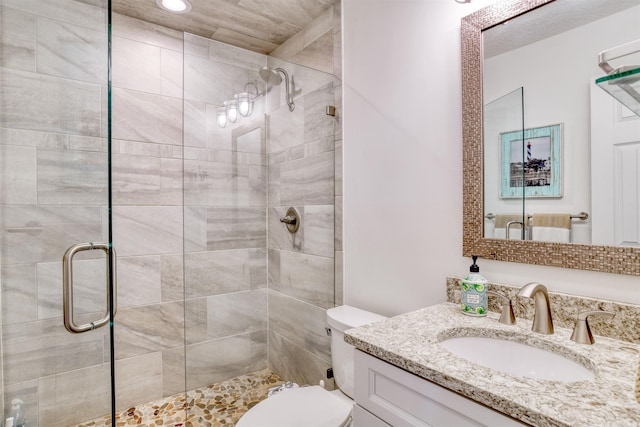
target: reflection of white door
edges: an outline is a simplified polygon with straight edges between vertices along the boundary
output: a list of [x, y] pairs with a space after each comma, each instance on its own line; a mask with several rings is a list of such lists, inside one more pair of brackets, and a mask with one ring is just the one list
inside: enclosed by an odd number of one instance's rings
[[640, 118], [622, 105], [606, 92], [592, 83], [591, 88], [591, 172], [592, 206], [592, 244], [598, 244], [640, 247]]

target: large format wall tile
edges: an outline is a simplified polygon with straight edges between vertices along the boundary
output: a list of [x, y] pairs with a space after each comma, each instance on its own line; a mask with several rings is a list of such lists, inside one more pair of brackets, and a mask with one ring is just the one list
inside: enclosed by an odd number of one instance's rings
[[293, 206], [296, 210], [300, 219], [301, 227], [294, 233], [289, 232], [285, 224], [281, 223], [280, 219], [286, 216], [288, 206], [269, 208], [268, 213], [268, 247], [271, 249], [276, 249], [299, 252], [304, 252], [305, 237], [307, 230], [306, 215], [304, 206]]
[[68, 247], [80, 242], [105, 241], [106, 235], [101, 224], [101, 208], [77, 206], [73, 207], [49, 206], [12, 205], [2, 207], [2, 226], [7, 232], [0, 234], [0, 252], [2, 264], [10, 264], [31, 263], [53, 261], [59, 262]]
[[284, 224], [280, 223], [280, 218], [285, 217], [288, 206], [282, 206], [269, 209], [268, 228], [269, 248], [302, 253], [327, 257], [333, 257], [334, 245], [334, 205], [309, 205], [307, 206], [294, 206], [300, 218], [301, 226], [296, 233], [290, 233]]
[[269, 143], [267, 149], [268, 154], [274, 153], [304, 143], [304, 122], [305, 118], [304, 105], [297, 105], [294, 111], [290, 112], [286, 105], [272, 112], [268, 116], [268, 139]]
[[[39, 385], [40, 425], [63, 427], [81, 422], [109, 413], [111, 404], [110, 381], [110, 372], [109, 363], [64, 373], [41, 379]], [[121, 410], [136, 404], [149, 402], [161, 398], [162, 382], [162, 358], [161, 353], [154, 353], [145, 356], [133, 358], [116, 362], [116, 410]], [[91, 401], [91, 405], [86, 404]]]
[[266, 274], [266, 260], [263, 249], [239, 249], [233, 250], [202, 252], [185, 254], [185, 296], [190, 298], [257, 289], [265, 281], [262, 277]]
[[157, 157], [151, 157], [122, 155], [114, 154], [112, 157], [112, 185], [113, 203], [116, 205], [151, 205], [156, 206], [160, 204], [161, 184], [161, 158]]
[[[212, 40], [200, 38], [205, 41], [208, 48], [208, 57], [217, 61], [228, 64], [238, 66], [252, 70], [258, 71], [261, 67], [265, 65], [265, 56], [259, 53], [238, 48], [228, 44]], [[199, 38], [198, 36], [192, 36], [192, 42], [195, 38]]]
[[181, 300], [184, 298], [183, 254], [165, 254], [160, 257], [161, 291], [162, 302]]
[[14, 323], [33, 321], [37, 319], [37, 299], [36, 276], [36, 268], [35, 264], [21, 264], [17, 265], [3, 265], [1, 269], [0, 283], [2, 283], [2, 324], [6, 325]]
[[280, 165], [280, 175], [279, 180], [281, 193], [279, 198], [282, 205], [301, 205], [320, 204], [329, 205], [334, 203], [334, 152], [328, 152], [285, 163]]
[[273, 290], [269, 290], [269, 330], [286, 338], [294, 344], [326, 360], [330, 360], [330, 339], [326, 333], [326, 310], [311, 304], [306, 303]]
[[153, 142], [167, 144], [182, 145], [182, 101], [178, 99], [128, 90], [115, 88], [113, 92], [113, 138], [122, 139]]
[[[24, 40], [19, 38], [15, 38], [7, 36], [3, 36], [0, 40], [0, 67], [12, 68], [31, 72], [35, 71], [36, 65], [36, 46], [34, 41]], [[1, 8], [0, 10], [0, 14], [2, 14]]]
[[182, 253], [182, 211], [180, 207], [146, 206], [116, 206], [113, 210], [114, 217], [113, 224], [114, 243], [119, 256]]
[[112, 43], [113, 54], [112, 59], [112, 66], [113, 72], [112, 83], [114, 87], [128, 89], [161, 95], [161, 48], [149, 44], [118, 37], [112, 37]]
[[27, 13], [85, 27], [90, 29], [102, 31], [106, 34], [106, 9], [103, 3], [96, 4], [88, 1], [70, 0], [3, 0], [3, 6], [14, 9], [20, 10]]
[[81, 82], [7, 69], [0, 69], [0, 97], [5, 104], [0, 116], [0, 126], [5, 127], [94, 136], [100, 136], [101, 104], [101, 90], [100, 85]]
[[162, 388], [163, 396], [171, 396], [185, 391], [186, 384], [185, 373], [186, 371], [185, 346], [162, 351], [162, 363], [163, 381]]
[[[284, 251], [280, 251], [279, 255], [272, 260], [275, 251], [269, 250], [269, 264], [270, 268], [275, 268], [276, 273], [269, 272], [269, 288], [310, 304], [327, 309], [334, 305], [334, 266], [333, 253], [331, 258]], [[274, 264], [279, 261], [279, 265]]]
[[0, 131], [0, 144], [5, 145], [11, 145], [23, 147], [35, 147], [45, 149], [55, 149], [60, 150], [69, 148], [69, 136], [64, 134], [39, 132], [19, 129], [14, 129], [2, 128]]
[[0, 157], [2, 160], [2, 167], [0, 179], [0, 204], [35, 204], [37, 191], [37, 178], [36, 167], [37, 163], [36, 150], [31, 147], [5, 146], [0, 146]]
[[187, 55], [184, 59], [184, 95], [186, 100], [195, 101], [199, 101], [222, 106], [224, 101], [232, 98], [233, 94], [242, 91], [246, 82], [250, 81], [249, 71], [245, 68], [233, 65], [226, 64], [196, 56]]
[[43, 18], [39, 18], [37, 28], [37, 47], [36, 51], [37, 69], [39, 73], [99, 84], [105, 84], [107, 80], [107, 34], [103, 31], [96, 31], [70, 24]]
[[5, 414], [9, 416], [10, 412], [8, 410], [10, 406], [10, 402], [14, 399], [21, 399], [24, 403], [23, 408], [25, 416], [25, 420], [28, 420], [28, 423], [32, 425], [43, 425], [39, 424], [38, 397], [38, 380], [32, 380], [22, 383], [18, 383], [3, 387], [3, 395], [6, 409]]
[[[37, 17], [31, 14], [22, 12], [18, 10], [6, 7], [0, 7], [0, 17], [2, 26], [0, 30], [3, 38], [7, 37], [27, 41], [31, 41], [35, 42], [36, 38], [36, 29]], [[2, 6], [6, 6], [6, 2], [3, 2]]]
[[216, 206], [266, 206], [266, 167], [257, 165], [235, 164], [185, 160], [184, 164], [185, 170], [185, 189], [184, 199], [185, 205]]
[[334, 255], [334, 205], [309, 205], [304, 207], [305, 217], [305, 222], [307, 230], [304, 241], [304, 252], [308, 254], [332, 258]]
[[108, 364], [100, 364], [94, 366], [62, 373], [43, 378], [39, 382], [38, 392], [39, 408], [39, 420], [42, 426], [64, 427], [109, 413], [111, 404], [110, 389], [110, 370]]
[[265, 330], [220, 339], [187, 346], [187, 367], [187, 389], [190, 390], [198, 387], [202, 387], [219, 381], [263, 369], [267, 367], [267, 335]]
[[184, 342], [184, 310], [182, 302], [170, 302], [153, 305], [147, 305], [139, 307], [119, 309], [115, 321], [115, 342], [116, 360], [182, 346]]
[[183, 33], [179, 31], [119, 14], [114, 13], [112, 17], [113, 36], [124, 38], [179, 52], [183, 52]]
[[325, 358], [319, 357], [311, 352], [287, 339], [275, 331], [270, 330], [269, 335], [269, 368], [288, 381], [292, 381], [301, 385], [311, 384], [312, 385], [318, 384], [320, 380], [324, 381], [327, 388], [334, 389], [333, 380], [327, 379], [327, 371], [331, 366], [331, 362]]
[[[107, 297], [106, 286], [107, 281], [106, 274], [106, 254], [102, 251], [95, 251], [100, 254], [101, 259], [86, 260], [74, 259], [73, 264], [73, 278], [74, 312], [78, 314], [95, 312], [100, 313], [96, 318], [102, 317], [106, 310], [106, 301]], [[56, 262], [38, 263], [37, 268], [38, 310], [38, 319], [62, 317], [63, 311], [62, 290], [62, 263]], [[80, 258], [81, 254], [76, 256]]]
[[116, 411], [124, 410], [132, 405], [142, 404], [157, 400], [163, 397], [162, 390], [163, 373], [162, 358], [162, 352], [157, 352], [140, 356], [122, 360], [117, 360], [115, 368], [116, 372]]
[[156, 304], [162, 302], [161, 269], [161, 256], [122, 257], [118, 258], [117, 276], [118, 282], [117, 292], [119, 309], [130, 307], [152, 304]]
[[186, 343], [191, 344], [209, 340], [267, 329], [267, 294], [265, 289], [260, 290], [231, 293], [200, 298], [186, 301]]
[[161, 74], [160, 94], [173, 97], [182, 98], [183, 90], [183, 54], [172, 50], [162, 49], [160, 53], [161, 57], [160, 66]]
[[108, 202], [108, 158], [106, 153], [86, 151], [58, 150], [38, 150], [38, 203], [53, 205], [57, 204], [76, 205], [101, 205], [106, 206]]
[[266, 248], [266, 209], [261, 207], [253, 208], [230, 208], [208, 208], [206, 213], [207, 229], [207, 250], [211, 251], [215, 250], [247, 248]]
[[334, 87], [331, 82], [323, 87], [304, 96], [304, 141], [307, 142], [323, 138], [334, 136], [334, 128], [335, 120], [333, 116], [327, 115], [325, 111], [327, 106], [335, 106], [334, 91]]
[[[82, 368], [103, 363], [105, 351], [105, 336], [109, 329], [103, 328], [77, 335], [71, 334], [65, 330], [61, 318], [60, 319], [33, 322], [29, 322], [3, 326], [3, 349], [4, 381], [5, 385], [16, 383], [48, 376], [60, 372]], [[87, 319], [79, 316], [78, 323], [84, 323]]]
[[184, 206], [184, 250], [186, 253], [193, 252], [203, 252], [207, 250], [207, 209], [209, 208], [198, 206]]

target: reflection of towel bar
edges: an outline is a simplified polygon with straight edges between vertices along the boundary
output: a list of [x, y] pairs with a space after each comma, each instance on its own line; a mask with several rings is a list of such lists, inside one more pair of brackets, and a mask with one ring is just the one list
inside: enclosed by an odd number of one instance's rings
[[[588, 213], [584, 212], [580, 212], [579, 214], [574, 214], [570, 215], [571, 219], [587, 220], [589, 216]], [[496, 215], [492, 213], [485, 214], [485, 218], [490, 219], [494, 219]], [[533, 214], [527, 214], [527, 216], [530, 220], [533, 216]]]

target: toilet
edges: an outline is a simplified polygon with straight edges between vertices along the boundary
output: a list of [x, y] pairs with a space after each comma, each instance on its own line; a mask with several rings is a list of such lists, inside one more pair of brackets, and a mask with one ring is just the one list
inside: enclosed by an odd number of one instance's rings
[[330, 392], [319, 386], [310, 386], [288, 389], [264, 400], [249, 410], [237, 423], [235, 427], [347, 427], [350, 423], [353, 404], [354, 380], [354, 347], [344, 342], [344, 331], [348, 329], [385, 319], [385, 317], [350, 306], [344, 305], [327, 310], [327, 322], [331, 330], [331, 357], [335, 381], [338, 389]]

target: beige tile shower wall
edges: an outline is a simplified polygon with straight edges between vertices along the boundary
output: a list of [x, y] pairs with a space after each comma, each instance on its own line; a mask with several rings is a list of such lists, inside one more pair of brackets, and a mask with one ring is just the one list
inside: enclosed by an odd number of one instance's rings
[[[326, 309], [342, 303], [342, 189], [341, 74], [341, 2], [337, 1], [333, 7], [306, 28], [273, 52], [270, 56], [326, 72], [332, 78], [330, 82], [304, 80], [302, 68], [290, 70], [305, 91], [296, 97], [296, 110], [290, 113], [286, 107], [270, 111], [268, 144], [269, 168], [269, 364], [272, 369], [284, 378], [303, 384], [315, 384], [322, 379], [326, 380], [326, 371], [330, 366], [330, 342], [326, 332]], [[279, 221], [289, 206], [295, 207], [302, 218], [302, 226], [296, 234], [289, 234]], [[337, 108], [337, 117], [326, 116], [324, 109], [328, 104]], [[272, 65], [280, 63], [270, 59]]]
[[[88, 391], [82, 398], [101, 403], [85, 406], [91, 415], [105, 412], [102, 402], [109, 399], [102, 394], [92, 394], [87, 385], [106, 379], [95, 369], [104, 366], [108, 338], [104, 328], [77, 336], [69, 334], [62, 325], [61, 258], [67, 247], [79, 242], [103, 240], [107, 235], [103, 220], [107, 201], [107, 159], [103, 128], [104, 85], [106, 81], [106, 16], [103, 9], [94, 4], [73, 2], [68, 0], [31, 2], [3, 0], [0, 6], [0, 160], [2, 172], [0, 178], [0, 269], [2, 288], [2, 376], [3, 420], [10, 416], [11, 400], [18, 398], [23, 400], [27, 425], [69, 425], [76, 411], [66, 409], [74, 397], [64, 390]], [[104, 275], [104, 260], [81, 259], [76, 264], [76, 282], [83, 290], [76, 293], [78, 323], [96, 319], [104, 308], [104, 281], [98, 286], [91, 286], [93, 274]], [[142, 394], [153, 383], [143, 382], [130, 395]], [[132, 371], [130, 364], [121, 371]]]
[[[269, 366], [282, 377], [302, 384], [317, 383], [326, 377], [326, 369], [330, 367], [330, 351], [329, 338], [326, 333], [326, 309], [334, 306], [335, 253], [335, 119], [325, 114], [326, 105], [334, 105], [334, 77], [330, 74], [322, 73], [270, 59], [270, 65], [286, 67], [299, 86], [301, 92], [295, 99], [296, 109], [291, 113], [285, 103], [269, 113], [267, 148], [269, 161], [268, 218], [269, 300]], [[291, 234], [279, 220], [289, 207], [295, 207], [301, 218], [301, 226], [297, 233]]]
[[118, 312], [115, 325], [115, 346], [116, 370], [120, 366], [143, 367], [151, 373], [140, 378], [141, 382], [150, 386], [135, 394], [129, 394], [131, 373], [119, 377], [124, 379], [115, 385], [118, 409], [164, 397], [184, 389], [184, 357], [174, 357], [184, 351], [184, 316], [182, 272], [183, 224], [182, 195], [182, 121], [183, 111], [182, 88], [182, 63], [183, 33], [119, 15], [114, 13], [112, 37], [112, 141], [113, 213], [114, 244], [118, 252]]
[[216, 109], [250, 83], [249, 90], [255, 85], [261, 94], [266, 90], [257, 72], [267, 63], [265, 56], [192, 35], [186, 35], [184, 76], [185, 110], [184, 174], [185, 236], [186, 355], [187, 389], [192, 389], [267, 367], [267, 182], [265, 98], [259, 97], [250, 116], [221, 128], [216, 123]]

